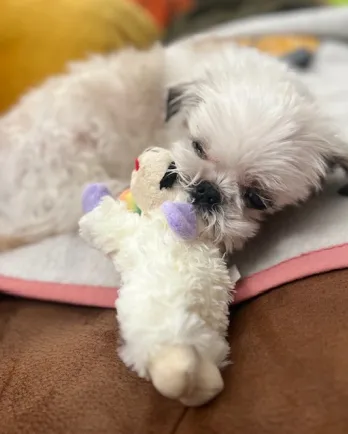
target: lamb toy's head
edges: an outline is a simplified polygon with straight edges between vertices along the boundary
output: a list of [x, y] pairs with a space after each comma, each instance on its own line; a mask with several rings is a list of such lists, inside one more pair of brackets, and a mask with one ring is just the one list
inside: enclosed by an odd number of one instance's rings
[[[166, 219], [170, 228], [179, 236], [184, 239], [193, 239], [197, 234], [197, 220], [193, 207], [187, 201], [187, 195], [177, 181], [177, 177], [175, 171], [175, 165], [170, 151], [159, 147], [152, 147], [145, 150], [135, 161], [135, 166], [131, 176], [131, 183], [130, 188], [122, 193], [120, 197], [121, 201], [125, 202], [128, 210], [146, 216], [152, 211], [160, 208]], [[82, 200], [84, 212], [88, 212], [95, 208], [104, 196], [111, 194], [103, 184], [89, 184], [84, 191]]]
[[159, 207], [166, 201], [187, 201], [187, 197], [177, 181], [177, 176], [175, 172], [175, 164], [170, 151], [159, 147], [152, 147], [145, 150], [135, 161], [135, 166], [131, 176], [130, 192], [135, 202], [143, 214], [147, 214], [150, 211]]

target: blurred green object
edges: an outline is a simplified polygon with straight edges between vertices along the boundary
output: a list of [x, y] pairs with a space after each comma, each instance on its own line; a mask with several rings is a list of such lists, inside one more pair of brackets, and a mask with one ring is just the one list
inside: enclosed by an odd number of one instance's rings
[[348, 5], [348, 0], [328, 0], [328, 4], [331, 5], [344, 6]]

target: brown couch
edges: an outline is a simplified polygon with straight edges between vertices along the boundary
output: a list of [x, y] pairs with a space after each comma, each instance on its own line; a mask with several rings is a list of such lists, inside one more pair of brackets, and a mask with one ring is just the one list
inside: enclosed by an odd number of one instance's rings
[[122, 365], [116, 355], [116, 333], [114, 311], [45, 303], [1, 296], [0, 301], [0, 434], [151, 434], [205, 434], [348, 434], [348, 269], [317, 276], [283, 286], [235, 308], [231, 318], [230, 338], [233, 363], [225, 372], [226, 387], [222, 395], [212, 403], [200, 409], [187, 409], [158, 395], [149, 384], [139, 380]]

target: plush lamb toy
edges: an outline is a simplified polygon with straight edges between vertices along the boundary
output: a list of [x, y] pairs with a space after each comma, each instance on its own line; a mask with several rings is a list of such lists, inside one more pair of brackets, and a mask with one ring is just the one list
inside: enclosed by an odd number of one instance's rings
[[179, 400], [187, 406], [199, 406], [214, 398], [224, 387], [220, 370], [227, 362], [229, 348], [226, 338], [229, 306], [235, 281], [229, 272], [218, 248], [211, 242], [200, 238], [199, 224], [191, 204], [187, 203], [185, 195], [181, 189], [172, 170], [174, 166], [169, 152], [160, 148], [152, 148], [139, 157], [132, 175], [131, 190], [142, 214], [129, 211], [125, 202], [113, 199], [101, 185], [92, 185], [85, 190], [84, 205], [87, 212], [80, 221], [80, 233], [83, 239], [110, 257], [122, 278], [122, 283], [116, 303], [117, 316], [122, 342], [119, 352], [121, 359], [141, 377], [151, 380], [156, 389], [166, 397]]

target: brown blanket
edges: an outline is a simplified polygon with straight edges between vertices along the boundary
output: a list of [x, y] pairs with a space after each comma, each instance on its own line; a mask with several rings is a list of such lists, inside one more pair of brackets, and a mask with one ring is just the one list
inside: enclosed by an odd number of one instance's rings
[[125, 368], [116, 356], [116, 339], [114, 311], [59, 305], [0, 296], [0, 434], [7, 434], [151, 434], [193, 434], [197, 433], [232, 434], [348, 434], [348, 269], [313, 277], [287, 285], [237, 307], [232, 316], [230, 335], [233, 364], [225, 371], [226, 389], [216, 401], [204, 408], [185, 410], [180, 404], [161, 398], [150, 385], [138, 379]]

